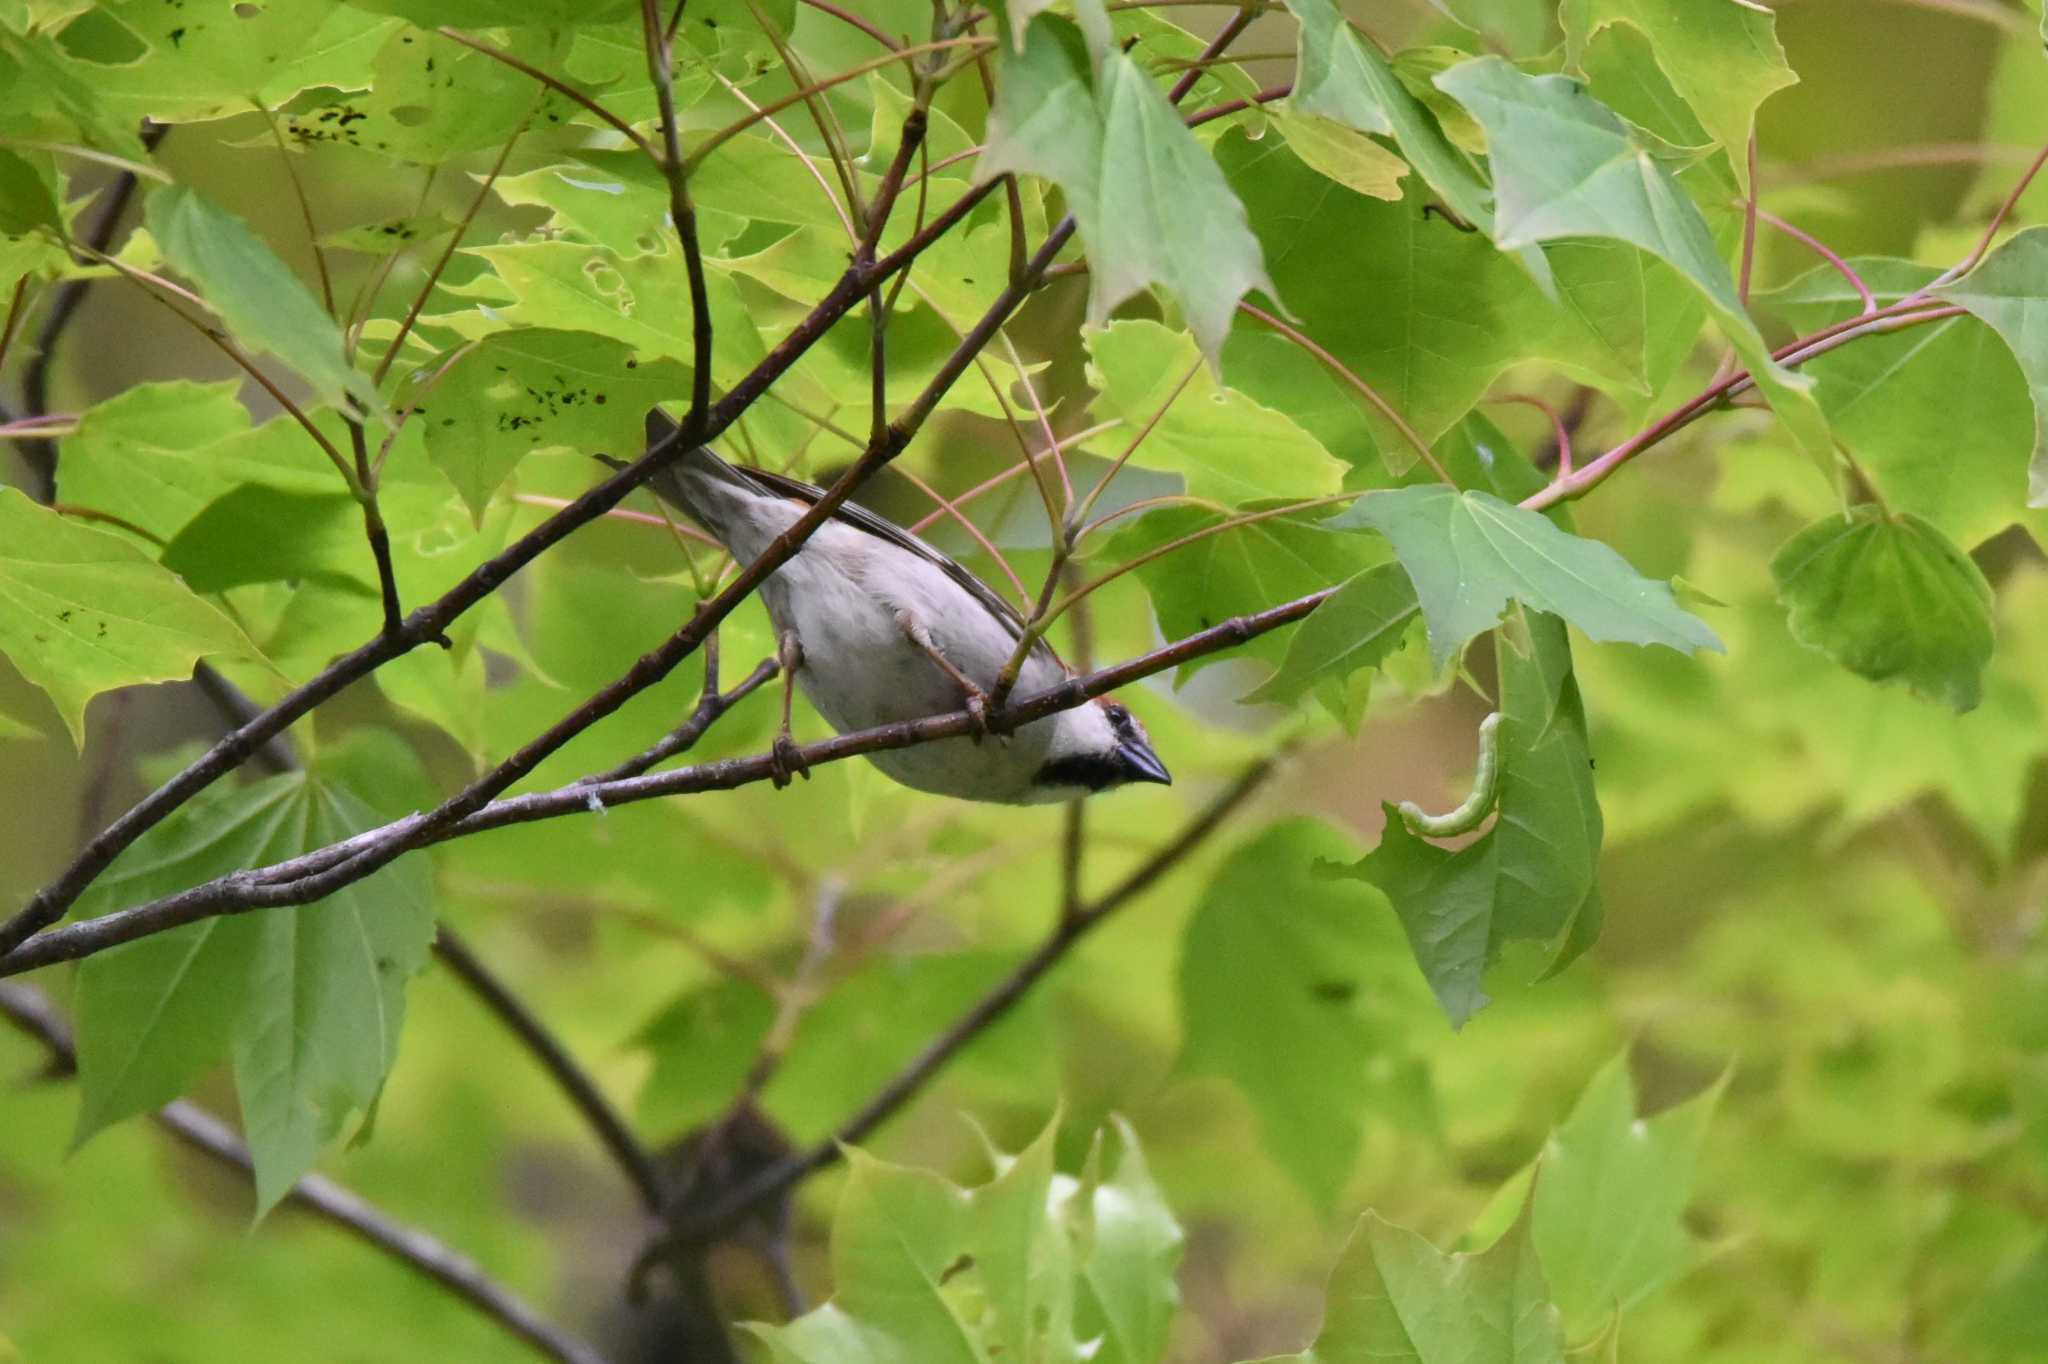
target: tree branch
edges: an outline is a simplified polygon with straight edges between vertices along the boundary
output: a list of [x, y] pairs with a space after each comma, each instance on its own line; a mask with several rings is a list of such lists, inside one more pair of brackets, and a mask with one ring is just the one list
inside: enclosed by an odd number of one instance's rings
[[661, 1180], [651, 1156], [592, 1079], [545, 1026], [474, 954], [465, 941], [444, 922], [439, 926], [433, 946], [438, 958], [523, 1044], [572, 1103], [631, 1182], [648, 1212], [658, 1214], [663, 1204]]
[[[22, 396], [26, 417], [39, 417], [48, 412], [49, 380], [58, 344], [95, 282], [90, 277], [66, 281], [58, 287], [35, 340], [36, 353], [24, 372]], [[122, 171], [108, 186], [82, 242], [96, 252], [107, 251], [138, 185], [138, 177], [131, 171]], [[37, 501], [47, 503], [55, 498], [56, 446], [48, 439], [21, 439], [17, 443], [37, 482], [30, 491]], [[153, 151], [170, 129], [168, 124], [145, 123], [140, 136], [144, 148]]]
[[[360, 1196], [322, 1175], [304, 1176], [287, 1195], [287, 1202], [341, 1227], [404, 1266], [441, 1285], [544, 1356], [564, 1364], [604, 1364], [601, 1356], [590, 1346], [539, 1315], [530, 1305], [491, 1278], [473, 1261], [426, 1232], [396, 1222]], [[154, 1119], [182, 1143], [253, 1179], [253, 1164], [247, 1147], [225, 1122], [192, 1103], [179, 1099], [158, 1110]], [[45, 1047], [58, 1074], [75, 1072], [76, 1054], [69, 1030], [43, 993], [21, 983], [0, 985], [0, 1014]]]
[[[443, 826], [427, 828], [428, 815], [416, 814], [312, 852], [266, 867], [236, 872], [146, 904], [44, 933], [0, 961], [0, 977], [90, 955], [135, 939], [218, 915], [315, 901], [370, 874], [363, 856], [389, 846], [417, 847], [488, 830], [668, 796], [734, 788], [772, 779], [775, 758], [763, 753], [603, 783], [578, 782], [555, 790], [503, 798]], [[1207, 654], [1229, 648], [1305, 617], [1337, 589], [1328, 588], [1277, 606], [1226, 621], [1167, 646], [1015, 700], [985, 723], [1001, 733]], [[853, 732], [801, 746], [796, 752], [811, 765], [972, 733], [977, 719], [962, 711]]]

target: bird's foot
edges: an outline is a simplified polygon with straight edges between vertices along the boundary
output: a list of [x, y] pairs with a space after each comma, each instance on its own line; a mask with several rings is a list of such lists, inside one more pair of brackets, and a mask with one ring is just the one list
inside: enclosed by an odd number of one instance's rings
[[811, 775], [810, 766], [788, 732], [784, 731], [777, 735], [771, 746], [770, 759], [771, 780], [775, 788], [779, 790], [790, 785], [797, 775], [809, 780]]

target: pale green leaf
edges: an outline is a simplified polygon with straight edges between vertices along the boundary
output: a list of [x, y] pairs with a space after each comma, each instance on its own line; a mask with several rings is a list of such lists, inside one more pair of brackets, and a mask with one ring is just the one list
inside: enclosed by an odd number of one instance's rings
[[[1103, 1329], [1094, 1364], [1156, 1364], [1163, 1358], [1180, 1296], [1175, 1277], [1185, 1238], [1147, 1166], [1134, 1129], [1121, 1117], [1112, 1117], [1111, 1128], [1098, 1135], [1082, 1180], [1073, 1197], [1076, 1217], [1085, 1221], [1085, 1234], [1077, 1235], [1077, 1255], [1087, 1306], [1099, 1315]], [[1105, 1136], [1113, 1130], [1115, 1138], [1109, 1170], [1103, 1173]]]
[[[401, 162], [435, 166], [472, 151], [499, 147], [530, 121], [543, 127], [572, 115], [586, 117], [580, 107], [501, 60], [432, 32], [391, 25], [363, 89], [293, 114], [282, 122], [290, 140], [306, 147], [334, 145], [356, 148]], [[558, 70], [567, 41], [566, 31], [515, 30], [503, 45], [512, 56], [541, 70]]]
[[1981, 696], [1981, 676], [1994, 647], [1991, 588], [1975, 564], [1936, 528], [1912, 514], [1890, 514], [1875, 504], [1866, 504], [1809, 526], [1780, 549], [1770, 564], [1795, 638], [1876, 683], [1902, 679], [1914, 692], [1962, 712], [1975, 708]]
[[147, 208], [148, 227], [172, 266], [192, 282], [239, 342], [252, 351], [271, 353], [301, 375], [324, 401], [339, 405], [351, 398], [371, 412], [382, 405], [368, 377], [348, 365], [340, 329], [298, 277], [236, 216], [185, 186], [168, 186], [151, 195]]
[[1151, 321], [1124, 321], [1086, 334], [1090, 381], [1098, 391], [1093, 407], [1097, 418], [1122, 423], [1100, 440], [1119, 452], [1144, 432], [1132, 461], [1141, 467], [1182, 474], [1192, 495], [1232, 503], [1271, 497], [1310, 497], [1338, 490], [1345, 467], [1289, 417], [1221, 384], [1201, 361], [1190, 338]]
[[1049, 1126], [1031, 1146], [1015, 1157], [997, 1156], [998, 1174], [971, 1192], [930, 1173], [888, 1164], [855, 1149], [846, 1154], [850, 1169], [830, 1236], [835, 1291], [830, 1302], [784, 1326], [751, 1326], [776, 1359], [815, 1364], [986, 1364], [996, 1359], [1042, 1360], [1049, 1364], [1070, 1364], [1081, 1357], [1071, 1326], [1077, 1285], [1074, 1241], [1057, 1213], [1052, 1162], [1054, 1128]]
[[1564, 1364], [1565, 1336], [1523, 1217], [1484, 1252], [1447, 1255], [1416, 1233], [1368, 1212], [1354, 1231], [1330, 1277], [1324, 1323], [1312, 1348], [1291, 1358], [1291, 1364], [1537, 1364]]
[[1590, 39], [1616, 23], [1633, 27], [1646, 37], [1662, 71], [1717, 144], [1726, 152], [1740, 188], [1748, 186], [1748, 149], [1758, 106], [1773, 93], [1798, 82], [1777, 39], [1773, 13], [1732, 0], [1565, 0], [1559, 11], [1566, 35], [1566, 64], [1581, 71]]
[[1746, 310], [1701, 214], [1672, 176], [1632, 139], [1622, 122], [1575, 82], [1560, 76], [1527, 76], [1499, 58], [1481, 58], [1438, 76], [1436, 84], [1462, 102], [1486, 128], [1498, 202], [1494, 237], [1504, 249], [1565, 237], [1607, 237], [1629, 242], [1671, 265], [1693, 284], [1776, 413], [1811, 454], [1831, 460], [1833, 448], [1824, 418], [1811, 393], [1812, 382], [1778, 366]]
[[2004, 242], [1959, 281], [1931, 290], [1935, 295], [1966, 308], [1997, 331], [2011, 349], [2027, 379], [2036, 411], [2036, 436], [2030, 475], [2028, 506], [2048, 507], [2048, 227], [2031, 227]]
[[217, 654], [254, 655], [254, 647], [238, 625], [122, 537], [69, 520], [31, 501], [17, 489], [0, 487], [0, 649], [27, 679], [51, 695], [75, 743], [83, 744], [85, 706], [93, 696], [116, 687], [187, 678], [196, 659]]
[[1700, 1255], [1682, 1217], [1692, 1194], [1693, 1173], [1709, 1121], [1725, 1087], [1726, 1077], [1702, 1094], [1652, 1118], [1639, 1118], [1625, 1054], [1608, 1063], [1590, 1082], [1571, 1114], [1544, 1145], [1533, 1197], [1532, 1237], [1571, 1338], [1583, 1339], [1695, 1264]]
[[1397, 202], [1404, 196], [1400, 183], [1409, 170], [1405, 162], [1369, 137], [1331, 119], [1318, 115], [1280, 110], [1269, 116], [1294, 153], [1314, 170], [1363, 195]]
[[1609, 546], [1565, 532], [1543, 517], [1487, 494], [1434, 484], [1372, 493], [1329, 523], [1341, 527], [1373, 527], [1387, 536], [1414, 583], [1428, 625], [1432, 651], [1439, 663], [1449, 660], [1475, 635], [1493, 626], [1510, 599], [1560, 616], [1597, 641], [1663, 645], [1683, 651], [1723, 648], [1708, 626], [1679, 606], [1667, 584], [1643, 577]]
[[[1333, 0], [1300, 0], [1288, 6], [1300, 24], [1297, 55], [1298, 83], [1290, 101], [1297, 110], [1332, 118], [1363, 133], [1391, 134], [1407, 160], [1461, 219], [1490, 234], [1494, 218], [1486, 185], [1463, 154], [1449, 142], [1432, 114], [1407, 91], [1381, 54], [1349, 27]], [[1540, 257], [1533, 254], [1524, 263], [1538, 279], [1545, 277]]]

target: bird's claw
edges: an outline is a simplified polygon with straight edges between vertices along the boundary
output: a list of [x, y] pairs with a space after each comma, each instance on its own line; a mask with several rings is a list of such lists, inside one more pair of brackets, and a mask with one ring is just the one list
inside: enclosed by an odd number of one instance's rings
[[775, 788], [779, 790], [790, 785], [796, 776], [800, 775], [808, 781], [811, 775], [809, 764], [789, 734], [785, 732], [777, 735], [770, 749], [771, 780]]
[[979, 692], [970, 692], [965, 697], [964, 708], [969, 718], [969, 734], [974, 744], [979, 745], [989, 734], [987, 698]]

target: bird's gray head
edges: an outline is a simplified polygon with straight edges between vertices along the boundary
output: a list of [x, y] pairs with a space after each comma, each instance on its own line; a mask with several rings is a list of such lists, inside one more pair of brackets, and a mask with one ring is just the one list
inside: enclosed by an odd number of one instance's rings
[[1171, 785], [1170, 774], [1154, 751], [1142, 725], [1125, 706], [1105, 696], [1059, 714], [1046, 759], [1033, 778], [1035, 787], [1095, 792], [1137, 781]]

